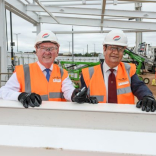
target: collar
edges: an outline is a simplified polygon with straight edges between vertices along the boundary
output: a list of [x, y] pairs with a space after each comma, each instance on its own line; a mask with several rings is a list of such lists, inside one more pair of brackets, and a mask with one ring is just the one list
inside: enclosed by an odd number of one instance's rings
[[[106, 63], [104, 60], [103, 67], [104, 73], [105, 73], [110, 69], [111, 69]], [[118, 66], [114, 67], [113, 70], [114, 68], [116, 72], [118, 68]]]
[[[38, 60], [37, 63], [40, 68], [42, 72], [46, 69]], [[53, 63], [49, 69], [52, 71], [53, 67]]]

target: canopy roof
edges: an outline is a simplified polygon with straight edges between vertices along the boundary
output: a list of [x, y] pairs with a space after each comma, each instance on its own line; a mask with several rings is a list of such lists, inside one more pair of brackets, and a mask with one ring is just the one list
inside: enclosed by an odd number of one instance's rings
[[[6, 8], [14, 13], [35, 25], [42, 23], [57, 24], [69, 25], [82, 26], [99, 27], [99, 31], [87, 31], [90, 32], [105, 32], [109, 31], [102, 28], [117, 28], [124, 29], [128, 32], [139, 32], [156, 31], [156, 12], [146, 11], [141, 11], [141, 5], [145, 3], [150, 3], [151, 5], [156, 2], [156, 0], [131, 0], [127, 1], [121, 0], [5, 0], [5, 4]], [[108, 5], [112, 5], [112, 4], [116, 5], [127, 4], [127, 8], [122, 8], [125, 10], [113, 9], [106, 9]], [[128, 5], [128, 4], [134, 3], [134, 7], [135, 6], [133, 10], [129, 10]]]

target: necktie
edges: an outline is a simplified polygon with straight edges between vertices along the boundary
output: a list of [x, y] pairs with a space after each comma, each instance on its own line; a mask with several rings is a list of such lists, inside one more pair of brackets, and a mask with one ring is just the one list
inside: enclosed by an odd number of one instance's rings
[[47, 73], [46, 76], [47, 81], [49, 82], [50, 74], [50, 69], [46, 68], [48, 69], [45, 69], [46, 73]]
[[116, 81], [115, 74], [113, 73], [114, 69], [109, 69], [111, 72], [108, 79], [108, 103], [117, 103], [117, 96]]

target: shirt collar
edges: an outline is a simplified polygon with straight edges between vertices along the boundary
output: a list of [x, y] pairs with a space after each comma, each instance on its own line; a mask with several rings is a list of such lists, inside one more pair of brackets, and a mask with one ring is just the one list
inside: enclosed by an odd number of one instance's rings
[[[105, 60], [103, 64], [103, 69], [105, 73], [110, 69], [112, 69], [106, 64]], [[113, 70], [114, 68], [116, 72], [118, 68], [118, 66], [114, 67]]]
[[[43, 71], [46, 69], [38, 60], [37, 63], [39, 66], [42, 72]], [[53, 63], [49, 69], [52, 71], [53, 67]]]

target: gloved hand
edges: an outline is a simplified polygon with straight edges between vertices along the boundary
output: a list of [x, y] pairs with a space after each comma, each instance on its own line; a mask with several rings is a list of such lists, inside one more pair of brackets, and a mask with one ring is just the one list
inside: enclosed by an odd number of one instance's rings
[[156, 109], [156, 101], [153, 96], [149, 96], [151, 95], [147, 96], [144, 96], [142, 100], [138, 101], [136, 105], [137, 108], [141, 108], [142, 106], [142, 111], [150, 112], [148, 111], [154, 112]]
[[73, 102], [82, 103], [86, 103], [84, 102], [88, 103], [97, 104], [98, 102], [97, 98], [95, 97], [89, 97], [87, 94], [87, 89], [85, 88], [81, 88], [83, 89], [76, 89], [74, 90], [71, 98]]
[[22, 103], [25, 108], [28, 108], [28, 106], [35, 107], [39, 107], [41, 105], [42, 101], [41, 97], [39, 97], [41, 96], [35, 93], [28, 93], [24, 92], [22, 93], [18, 96], [18, 100]]
[[97, 104], [98, 102], [97, 98], [95, 97], [87, 97], [86, 102], [87, 103]]
[[[80, 91], [82, 90], [80, 89], [75, 89], [72, 94], [71, 98], [73, 102], [82, 103], [86, 102], [87, 92], [87, 90], [83, 92]], [[81, 93], [82, 94], [77, 94], [79, 93], [81, 92]]]

